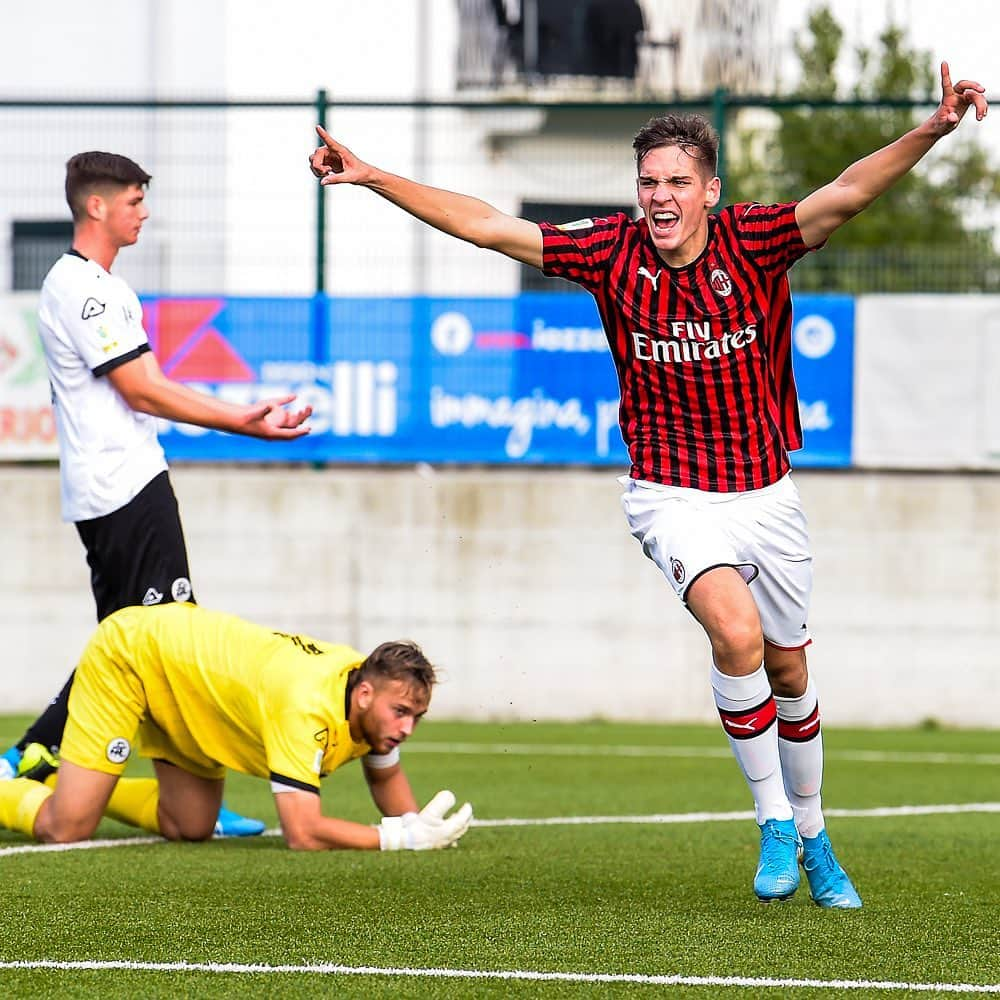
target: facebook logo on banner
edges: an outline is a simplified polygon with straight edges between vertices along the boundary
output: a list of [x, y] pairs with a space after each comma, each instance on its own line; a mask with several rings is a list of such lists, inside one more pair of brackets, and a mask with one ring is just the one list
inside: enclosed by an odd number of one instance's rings
[[793, 295], [793, 361], [805, 447], [790, 456], [795, 467], [846, 467], [851, 464], [853, 419], [854, 301], [849, 295]]
[[500, 299], [428, 300], [429, 404], [427, 440], [432, 452], [459, 460], [504, 463], [628, 464], [628, 458], [617, 427], [618, 384], [595, 305], [589, 295], [538, 293]]

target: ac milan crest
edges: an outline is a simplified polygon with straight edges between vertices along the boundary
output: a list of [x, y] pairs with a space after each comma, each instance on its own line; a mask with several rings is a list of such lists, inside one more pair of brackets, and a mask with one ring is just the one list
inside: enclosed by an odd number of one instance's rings
[[678, 559], [671, 557], [670, 560], [670, 566], [671, 572], [677, 584], [683, 584], [686, 576], [686, 572], [683, 563]]
[[713, 290], [716, 294], [722, 297], [728, 297], [732, 294], [733, 286], [729, 275], [723, 269], [715, 268], [710, 275], [710, 283]]

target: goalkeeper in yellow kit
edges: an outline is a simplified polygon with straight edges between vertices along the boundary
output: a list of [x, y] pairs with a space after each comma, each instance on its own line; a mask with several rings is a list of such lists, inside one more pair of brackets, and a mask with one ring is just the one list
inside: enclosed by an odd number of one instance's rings
[[[71, 695], [58, 772], [42, 783], [24, 777], [0, 784], [0, 824], [53, 844], [90, 838], [104, 813], [173, 840], [203, 840], [211, 838], [222, 797], [225, 771], [231, 769], [270, 780], [284, 838], [292, 849], [430, 849], [454, 845], [468, 827], [473, 813], [468, 803], [447, 816], [455, 800], [450, 792], [439, 792], [421, 812], [399, 761], [399, 749], [428, 708], [435, 672], [418, 647], [408, 642], [385, 642], [366, 657], [350, 647], [279, 632], [188, 603], [123, 608], [102, 622], [82, 655]], [[321, 814], [319, 779], [358, 757], [374, 801], [384, 818], [377, 828]], [[119, 778], [137, 743], [140, 755], [152, 758], [157, 779]]]

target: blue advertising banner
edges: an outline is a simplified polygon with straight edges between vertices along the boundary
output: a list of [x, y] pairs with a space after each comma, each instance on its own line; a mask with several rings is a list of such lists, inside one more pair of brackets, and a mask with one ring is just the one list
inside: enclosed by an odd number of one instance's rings
[[852, 460], [854, 368], [854, 299], [847, 295], [802, 294], [793, 296], [793, 360], [805, 446], [790, 456], [794, 467], [849, 467]]
[[[242, 403], [296, 394], [296, 406], [312, 405], [311, 435], [294, 441], [275, 443], [167, 423], [160, 436], [170, 459], [332, 462], [419, 462], [628, 465], [617, 423], [618, 390], [615, 372], [592, 298], [586, 294], [535, 293], [500, 299], [411, 298], [407, 299], [149, 299], [144, 302], [146, 326], [165, 373], [224, 399]], [[795, 362], [801, 398], [806, 448], [796, 456], [796, 465], [845, 465], [850, 463], [853, 344], [853, 301], [848, 297], [803, 296], [796, 299]]]

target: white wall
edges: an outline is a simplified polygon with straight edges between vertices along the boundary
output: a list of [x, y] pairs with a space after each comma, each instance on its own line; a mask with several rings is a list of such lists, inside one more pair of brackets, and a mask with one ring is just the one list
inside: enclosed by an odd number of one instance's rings
[[[700, 630], [626, 531], [613, 472], [332, 469], [248, 469], [184, 467], [173, 472], [188, 537], [195, 590], [201, 603], [280, 627], [369, 648], [388, 638], [413, 637], [447, 675], [434, 700], [437, 717], [704, 720], [715, 718], [707, 680], [708, 653]], [[1000, 701], [995, 660], [1000, 634], [1000, 480], [993, 476], [803, 472], [796, 475], [810, 519], [816, 567], [810, 657], [828, 724], [913, 724], [930, 717], [956, 725], [996, 727]], [[0, 629], [6, 653], [0, 665], [0, 705], [6, 711], [38, 709], [58, 688], [92, 628], [93, 611], [83, 553], [72, 526], [59, 524], [56, 468], [0, 466], [0, 516], [9, 528], [0, 573]]]

